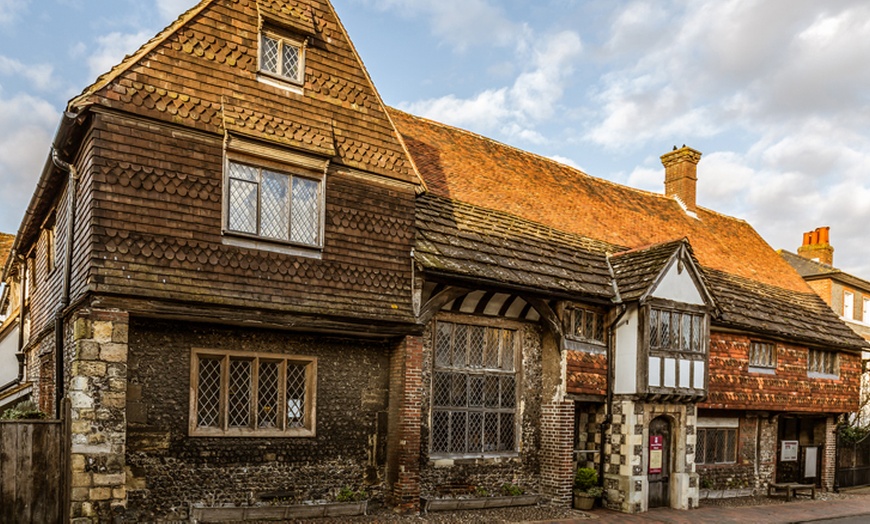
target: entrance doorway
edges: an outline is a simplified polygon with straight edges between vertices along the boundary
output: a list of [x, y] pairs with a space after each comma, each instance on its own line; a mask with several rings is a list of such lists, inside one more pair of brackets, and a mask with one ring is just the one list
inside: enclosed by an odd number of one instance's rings
[[651, 420], [649, 431], [649, 457], [648, 480], [648, 508], [665, 507], [670, 507], [669, 486], [669, 480], [671, 472], [671, 423], [667, 417], [661, 416]]

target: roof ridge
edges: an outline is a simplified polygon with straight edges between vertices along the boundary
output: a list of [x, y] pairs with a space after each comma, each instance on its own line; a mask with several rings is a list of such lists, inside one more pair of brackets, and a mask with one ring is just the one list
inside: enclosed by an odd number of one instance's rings
[[84, 89], [81, 93], [70, 100], [67, 106], [68, 111], [77, 106], [85, 105], [86, 99], [109, 84], [129, 69], [177, 31], [216, 0], [201, 0], [198, 4], [190, 8], [173, 21], [130, 55], [126, 55], [122, 60], [108, 71], [99, 76], [95, 81]]
[[636, 247], [620, 252], [614, 253], [613, 256], [620, 256], [637, 253], [674, 244], [689, 243], [687, 236], [683, 236], [672, 240], [667, 240], [645, 245]]

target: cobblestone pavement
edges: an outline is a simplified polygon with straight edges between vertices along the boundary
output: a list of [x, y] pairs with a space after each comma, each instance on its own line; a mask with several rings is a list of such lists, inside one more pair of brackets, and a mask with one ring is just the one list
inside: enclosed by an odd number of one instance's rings
[[646, 523], [671, 524], [744, 524], [766, 523], [775, 524], [796, 523], [860, 515], [870, 515], [870, 488], [840, 493], [820, 493], [817, 500], [807, 500], [803, 499], [786, 502], [784, 497], [751, 497], [703, 501], [700, 508], [688, 511], [659, 508], [640, 515], [629, 515], [600, 508], [587, 512], [546, 504], [534, 506], [483, 510], [449, 511], [415, 515], [398, 515], [386, 508], [376, 508], [367, 516], [311, 519], [300, 522], [315, 524], [358, 523], [430, 523], [437, 524], [460, 523], [584, 524]]

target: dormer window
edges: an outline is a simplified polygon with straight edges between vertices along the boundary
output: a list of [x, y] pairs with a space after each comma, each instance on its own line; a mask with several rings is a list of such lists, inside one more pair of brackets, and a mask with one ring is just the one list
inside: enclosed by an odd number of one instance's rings
[[262, 32], [260, 43], [260, 72], [299, 85], [304, 84], [304, 43], [299, 41], [282, 37], [270, 32]]

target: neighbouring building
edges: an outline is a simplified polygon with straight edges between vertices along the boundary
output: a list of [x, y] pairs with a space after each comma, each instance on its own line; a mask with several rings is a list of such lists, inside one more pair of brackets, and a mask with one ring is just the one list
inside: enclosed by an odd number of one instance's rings
[[[850, 328], [866, 340], [870, 341], [870, 282], [833, 266], [834, 249], [830, 242], [830, 227], [820, 227], [812, 231], [804, 233], [802, 245], [797, 249], [797, 254], [784, 250], [779, 250], [780, 255], [801, 275], [808, 284]], [[870, 350], [863, 352], [862, 397], [859, 424], [864, 425], [870, 424], [870, 371], [867, 366], [870, 361]]]
[[694, 199], [700, 153], [686, 146], [663, 155], [665, 195], [609, 183], [545, 158], [384, 106], [332, 5], [326, 0], [203, 0], [69, 103], [13, 247], [17, 257], [5, 270], [6, 280], [24, 274], [21, 347], [32, 396], [46, 410], [57, 410], [62, 396], [72, 404], [71, 511], [77, 521], [184, 520], [194, 507], [249, 503], [267, 494], [289, 500], [326, 499], [343, 486], [360, 487], [399, 510], [418, 511], [422, 497], [490, 490], [510, 483], [568, 505], [577, 464], [602, 468], [608, 506], [631, 513], [657, 506], [695, 508], [704, 486], [739, 486], [762, 491], [772, 481], [802, 481], [832, 488], [834, 423], [857, 406], [861, 350], [866, 346], [746, 222], [704, 209]]
[[20, 293], [19, 276], [16, 270], [10, 270], [14, 267], [12, 247], [14, 240], [14, 236], [0, 232], [0, 268], [9, 268], [7, 280], [0, 279], [0, 413], [20, 402], [29, 399], [31, 389], [29, 385], [24, 379], [23, 353], [18, 352], [22, 343], [18, 336], [23, 332], [19, 329]]

